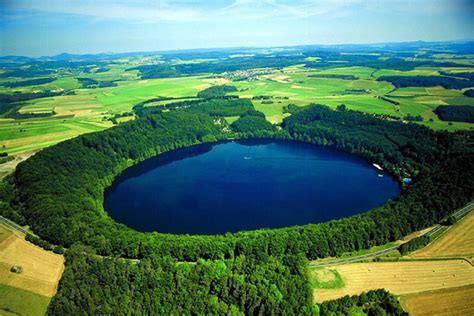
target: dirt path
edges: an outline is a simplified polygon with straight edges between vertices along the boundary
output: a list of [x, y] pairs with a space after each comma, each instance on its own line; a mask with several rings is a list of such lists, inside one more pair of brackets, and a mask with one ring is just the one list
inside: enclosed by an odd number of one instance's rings
[[14, 171], [17, 165], [21, 162], [27, 159], [36, 153], [36, 151], [31, 152], [23, 153], [14, 156], [15, 159], [2, 164], [0, 164], [0, 180], [4, 178], [9, 174]]

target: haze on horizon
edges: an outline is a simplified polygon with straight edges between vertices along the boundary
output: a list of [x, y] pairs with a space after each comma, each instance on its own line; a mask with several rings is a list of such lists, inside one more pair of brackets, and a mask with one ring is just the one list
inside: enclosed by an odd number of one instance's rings
[[261, 1], [239, 0], [228, 0], [206, 1], [202, 0], [114, 1], [75, 0], [71, 1], [51, 0], [0, 0], [0, 55], [19, 55], [36, 56], [53, 55], [65, 52], [73, 53], [128, 52], [222, 47], [265, 46], [281, 46], [313, 44], [378, 43], [424, 40], [429, 41], [462, 40], [474, 38], [474, 0], [395, 0], [391, 1], [371, 0], [265, 0]]

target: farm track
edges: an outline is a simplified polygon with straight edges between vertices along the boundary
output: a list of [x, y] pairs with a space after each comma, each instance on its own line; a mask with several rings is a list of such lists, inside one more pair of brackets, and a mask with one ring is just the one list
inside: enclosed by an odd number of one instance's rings
[[[401, 245], [397, 245], [385, 249], [362, 255], [358, 256], [341, 259], [325, 262], [315, 262], [308, 264], [312, 267], [325, 267], [354, 262], [362, 261], [370, 258], [374, 258], [379, 257], [392, 251], [398, 249]], [[471, 203], [459, 210], [452, 214], [456, 219], [460, 219], [474, 208], [474, 204], [472, 201]], [[432, 236], [442, 230], [445, 226], [438, 224], [430, 230], [420, 236]]]
[[2, 216], [0, 216], [0, 223], [2, 223], [8, 227], [23, 235], [25, 235], [29, 234], [29, 232], [17, 224], [7, 219]]
[[[340, 259], [335, 260], [327, 262], [320, 262], [322, 263], [315, 262], [308, 264], [312, 267], [324, 267], [337, 265], [346, 263], [362, 261], [369, 258], [374, 258], [379, 257], [392, 251], [398, 249], [401, 245], [397, 245], [385, 249], [362, 255], [348, 258]], [[0, 217], [0, 222], [15, 230], [23, 235], [29, 234], [29, 232], [17, 224], [1, 216]], [[470, 204], [452, 214], [457, 219], [461, 218], [474, 208], [474, 203], [471, 202]], [[420, 236], [431, 236], [440, 231], [444, 226], [438, 224], [427, 232]]]

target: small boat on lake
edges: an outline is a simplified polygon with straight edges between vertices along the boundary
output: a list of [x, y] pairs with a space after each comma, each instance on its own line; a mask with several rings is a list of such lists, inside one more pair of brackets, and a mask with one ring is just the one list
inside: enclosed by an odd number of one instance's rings
[[383, 169], [379, 164], [374, 163], [372, 164], [376, 169], [380, 170], [384, 170]]

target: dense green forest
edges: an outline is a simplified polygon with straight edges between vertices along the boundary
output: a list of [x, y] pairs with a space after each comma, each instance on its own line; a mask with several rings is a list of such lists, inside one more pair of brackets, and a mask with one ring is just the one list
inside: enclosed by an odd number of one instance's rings
[[21, 102], [34, 99], [46, 97], [56, 96], [62, 94], [62, 92], [38, 92], [36, 93], [27, 93], [5, 94], [0, 94], [0, 115], [7, 113], [13, 109], [17, 108], [22, 105]]
[[416, 116], [408, 114], [403, 117], [403, 120], [416, 122], [417, 121], [422, 121], [424, 120], [422, 116], [420, 115], [416, 115]]
[[436, 107], [435, 112], [441, 120], [449, 121], [453, 121], [464, 122], [474, 123], [474, 106], [464, 105], [444, 105]]
[[37, 118], [53, 116], [56, 112], [52, 111], [37, 113], [23, 113], [19, 112], [20, 105], [13, 110], [7, 113], [7, 114], [3, 116], [7, 118], [18, 119], [22, 119]]
[[395, 105], [399, 105], [400, 104], [399, 102], [388, 98], [384, 96], [379, 96], [379, 98], [387, 102]]
[[[291, 263], [292, 258], [321, 258], [381, 245], [438, 222], [474, 198], [474, 158], [471, 132], [450, 133], [433, 131], [423, 126], [392, 121], [340, 107], [335, 111], [320, 105], [312, 105], [302, 108], [291, 106], [286, 109], [292, 114], [277, 128], [265, 121], [260, 112], [254, 110], [249, 99], [220, 99], [179, 102], [162, 107], [139, 107], [138, 119], [98, 133], [86, 134], [45, 149], [19, 165], [0, 192], [5, 203], [0, 204], [2, 214], [28, 224], [39, 237], [54, 245], [72, 248], [86, 246], [86, 250], [68, 254], [67, 267], [57, 295], [51, 306], [51, 313], [71, 313], [81, 309], [93, 312], [111, 312], [128, 307], [145, 312], [167, 311], [168, 306], [184, 310], [193, 305], [204, 313], [238, 311], [249, 313], [309, 313], [311, 305], [308, 299], [304, 260]], [[137, 232], [113, 221], [103, 209], [104, 191], [121, 171], [134, 164], [167, 151], [196, 144], [218, 141], [238, 137], [260, 137], [298, 141], [337, 148], [378, 163], [395, 176], [413, 178], [413, 184], [403, 187], [400, 197], [366, 213], [329, 222], [277, 229], [263, 229], [215, 236], [177, 235]], [[140, 259], [139, 263], [130, 264], [125, 261], [89, 256], [84, 253]], [[229, 127], [222, 117], [231, 114], [241, 116]], [[148, 301], [157, 296], [164, 300], [145, 309]], [[286, 292], [287, 287], [299, 290]], [[227, 278], [215, 277], [223, 273]], [[174, 296], [160, 296], [171, 292]]]
[[240, 99], [236, 97], [223, 97], [216, 99], [193, 100], [181, 101], [171, 103], [157, 107], [144, 107], [143, 102], [133, 107], [135, 114], [141, 117], [154, 114], [161, 113], [168, 110], [184, 110], [188, 112], [203, 113], [213, 116], [225, 117], [226, 116], [239, 116], [249, 111], [254, 109], [252, 102], [248, 99]]
[[367, 315], [395, 315], [406, 316], [408, 315], [402, 308], [396, 297], [382, 289], [367, 292], [360, 295], [346, 296], [336, 300], [329, 301], [319, 304], [319, 315], [359, 315], [361, 312]]
[[179, 77], [183, 75], [172, 66], [170, 65], [141, 65], [143, 66], [133, 67], [126, 70], [129, 71], [138, 70], [142, 79], [163, 78]]
[[317, 78], [336, 79], [351, 80], [355, 80], [359, 79], [359, 78], [353, 75], [349, 75], [329, 74], [311, 74], [313, 75], [308, 75], [308, 77], [313, 78]]
[[463, 92], [465, 93], [462, 93], [466, 96], [470, 97], [474, 97], [474, 89], [469, 89]]
[[262, 131], [266, 131], [275, 132], [276, 128], [269, 122], [265, 118], [264, 113], [254, 110], [250, 110], [240, 115], [239, 119], [238, 119], [231, 124], [232, 129], [237, 133], [241, 133], [247, 136], [259, 136], [254, 134], [262, 133]]
[[305, 258], [290, 255], [283, 261], [270, 256], [257, 260], [241, 256], [231, 259], [221, 260], [199, 260], [195, 263], [179, 263], [168, 257], [150, 256], [137, 262], [130, 262], [126, 260], [97, 257], [87, 253], [87, 249], [80, 247], [74, 247], [66, 253], [66, 262], [67, 268], [60, 282], [59, 289], [49, 307], [49, 315], [104, 314], [176, 315], [188, 314], [205, 315], [283, 315], [310, 314], [312, 307], [312, 295], [308, 284]]
[[38, 85], [49, 83], [57, 79], [53, 77], [47, 77], [45, 78], [39, 78], [27, 80], [11, 82], [3, 83], [2, 85], [6, 87], [12, 88], [19, 87], [27, 86]]
[[412, 176], [415, 184], [404, 188], [399, 199], [361, 215], [321, 224], [270, 230], [262, 230], [217, 236], [175, 236], [156, 233], [148, 234], [135, 232], [113, 221], [106, 215], [102, 205], [104, 190], [118, 173], [130, 165], [169, 150], [190, 145], [234, 137], [239, 134], [227, 130], [224, 119], [217, 121], [207, 114], [191, 108], [176, 107], [170, 112], [153, 114], [99, 133], [88, 134], [43, 150], [26, 162], [19, 165], [12, 181], [17, 189], [12, 204], [25, 218], [39, 236], [53, 243], [68, 246], [80, 242], [93, 247], [101, 254], [137, 258], [153, 253], [172, 256], [180, 260], [195, 260], [199, 258], [234, 257], [243, 254], [253, 256], [267, 255], [278, 256], [302, 253], [312, 259], [337, 255], [343, 252], [357, 250], [392, 241], [413, 231], [438, 222], [456, 208], [471, 200], [473, 193], [472, 145], [468, 133], [449, 134], [435, 132], [423, 126], [388, 121], [354, 111], [334, 111], [322, 106], [310, 106], [283, 120], [283, 130], [261, 133], [254, 132], [254, 136], [290, 139], [339, 148], [383, 165], [385, 169], [399, 177]]
[[322, 145], [328, 145], [357, 155], [385, 166], [390, 172], [401, 177], [405, 174], [413, 175], [419, 172], [426, 162], [437, 158], [440, 149], [438, 145], [436, 132], [422, 126], [378, 119], [373, 116], [347, 110], [333, 111], [323, 106], [312, 106], [303, 111], [298, 108], [292, 108], [293, 115], [285, 119], [282, 125], [295, 139]]
[[414, 238], [407, 242], [401, 245], [399, 249], [401, 254], [404, 255], [421, 248], [429, 244], [430, 240], [431, 240], [429, 236], [424, 235], [419, 237]]
[[69, 71], [89, 73], [93, 69], [106, 66], [106, 62], [99, 59], [98, 60], [96, 55], [93, 59], [76, 60], [76, 61], [60, 59], [52, 60], [38, 60], [26, 58], [25, 62], [18, 64], [19, 63], [8, 64], [9, 68], [7, 71], [0, 73], [0, 78], [31, 78], [51, 75], [63, 70]]
[[234, 86], [223, 85], [219, 85], [217, 86], [212, 86], [201, 91], [197, 94], [198, 99], [199, 98], [206, 98], [206, 99], [223, 97], [226, 93], [231, 92], [236, 92], [237, 88]]
[[425, 66], [426, 67], [454, 67], [459, 66], [459, 64], [448, 62], [422, 61], [408, 61], [399, 57], [394, 57], [383, 59], [379, 59], [380, 56], [372, 55], [353, 55], [331, 54], [317, 56], [323, 59], [312, 62], [306, 62], [305, 67], [310, 68], [339, 68], [342, 61], [346, 67], [354, 66], [369, 67], [377, 69], [391, 69], [403, 71], [413, 70], [417, 67]]
[[97, 88], [110, 87], [117, 86], [117, 85], [116, 81], [112, 80], [99, 81], [89, 78], [84, 77], [75, 78], [79, 81], [78, 82], [82, 85], [82, 88]]
[[447, 76], [459, 77], [460, 78], [469, 79], [469, 81], [474, 81], [474, 73], [470, 72], [464, 72], [452, 73], [443, 71], [439, 71], [440, 75]]
[[12, 69], [8, 71], [1, 73], [0, 74], [0, 78], [30, 78], [39, 76], [43, 76], [50, 75], [53, 71], [48, 69], [44, 69], [40, 67], [34, 67], [22, 68], [18, 67], [17, 69]]
[[386, 81], [391, 82], [394, 86], [398, 88], [409, 87], [422, 87], [441, 86], [447, 89], [462, 89], [474, 86], [474, 81], [471, 79], [468, 80], [464, 79], [445, 76], [382, 76], [377, 79], [379, 81]]

